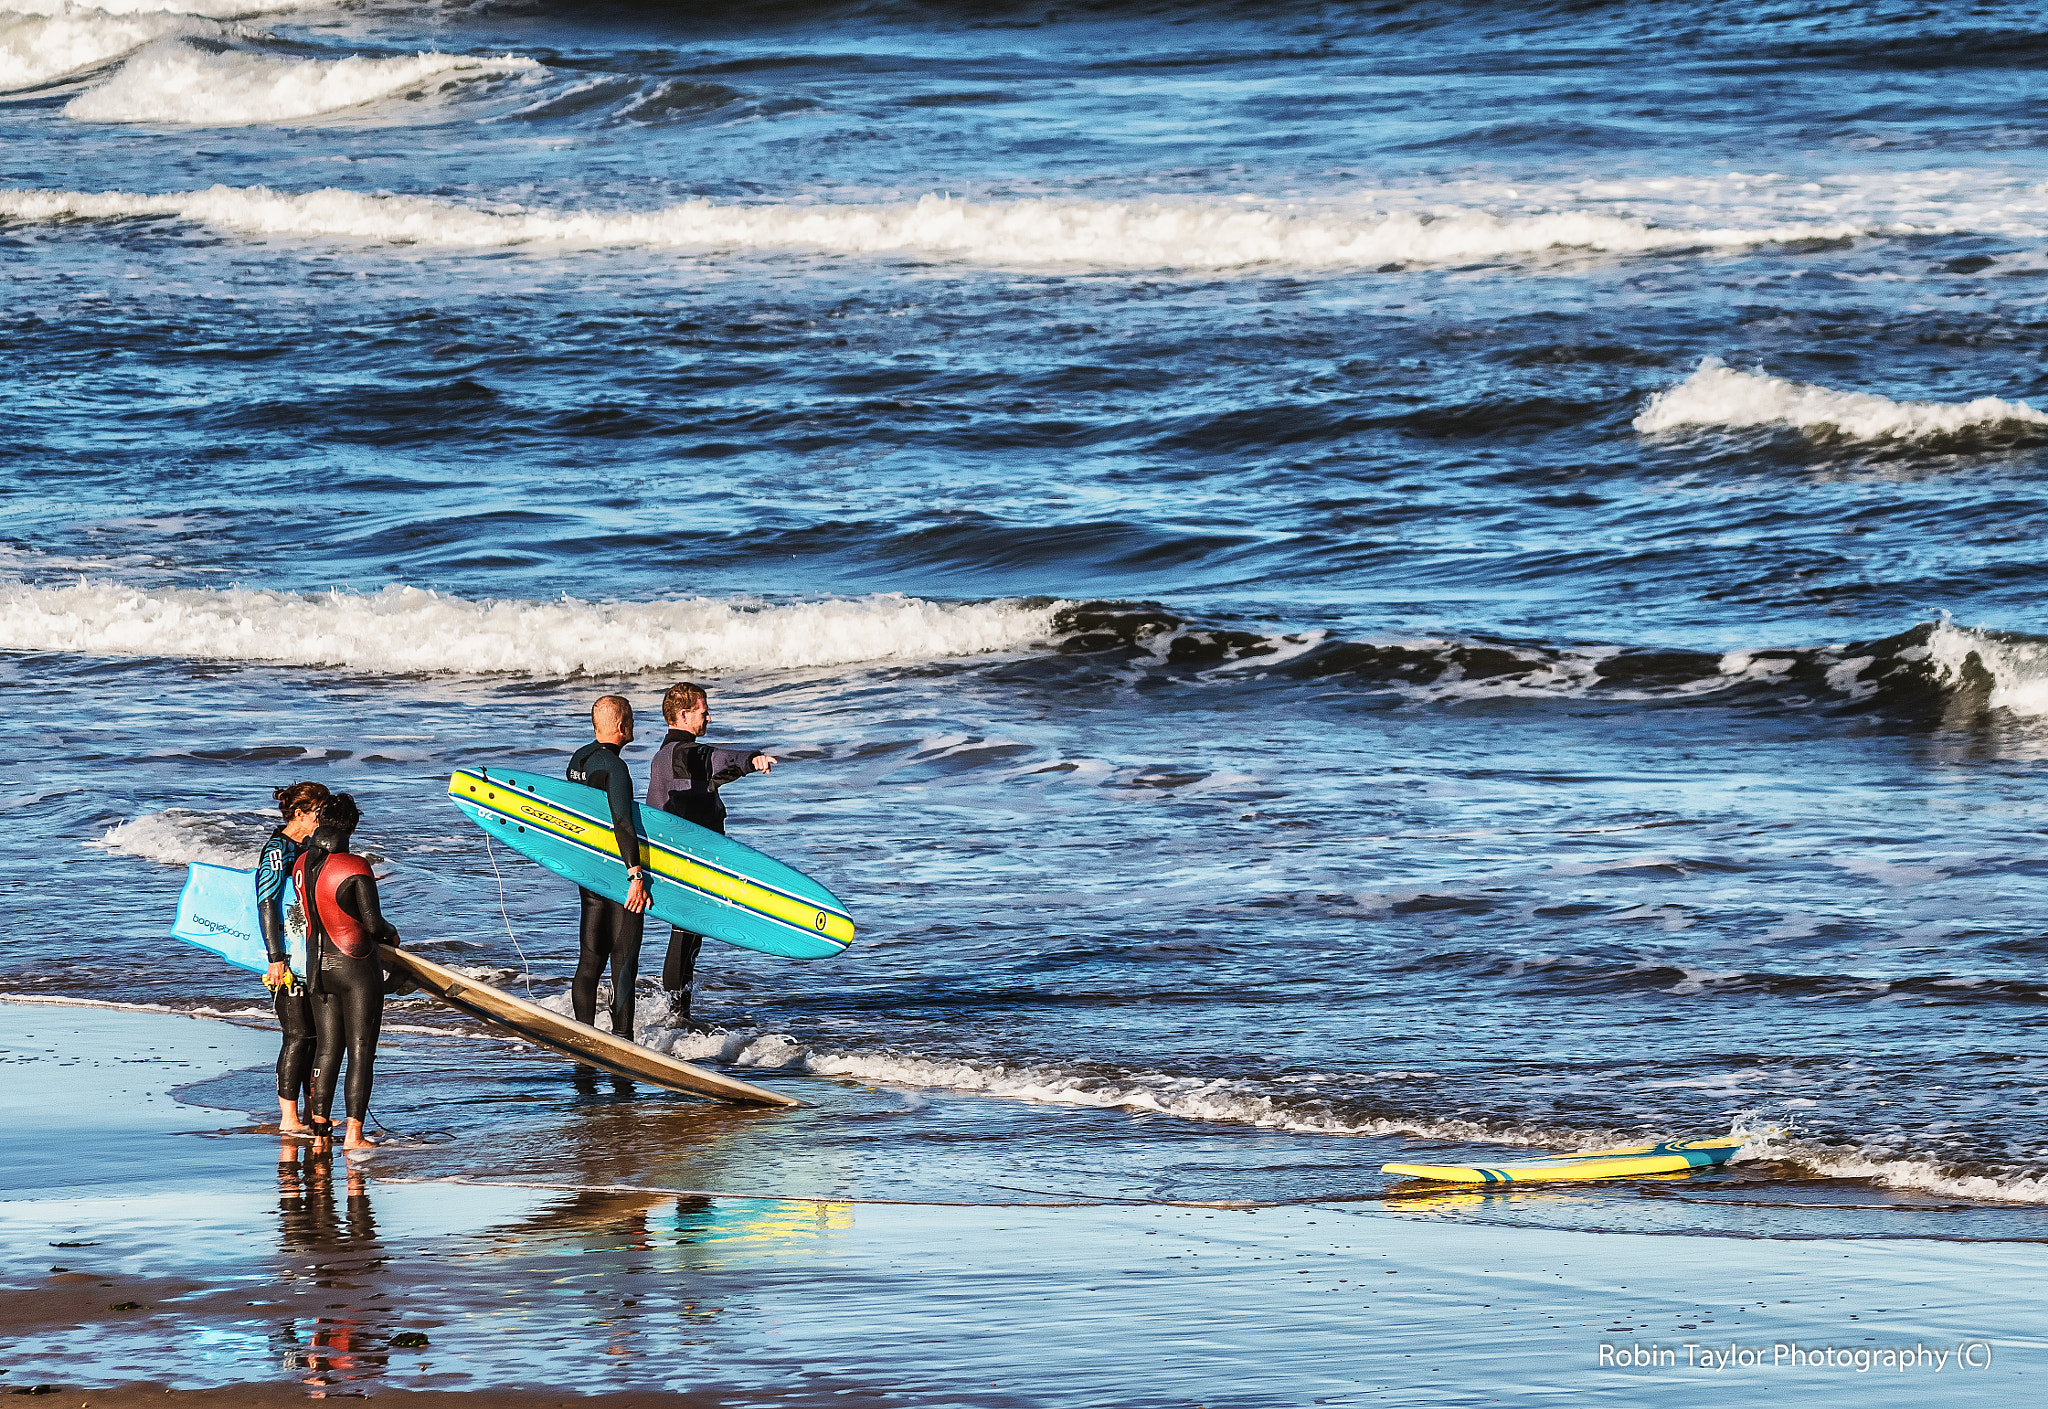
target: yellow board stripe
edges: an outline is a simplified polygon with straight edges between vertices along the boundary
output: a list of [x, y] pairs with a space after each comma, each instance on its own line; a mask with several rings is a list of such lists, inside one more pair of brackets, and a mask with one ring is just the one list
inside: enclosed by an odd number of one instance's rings
[[[710, 897], [839, 944], [848, 946], [854, 937], [854, 923], [842, 913], [683, 854], [660, 842], [648, 837], [651, 869], [659, 876]], [[449, 794], [618, 861], [620, 855], [613, 829], [491, 779], [458, 770], [450, 781]]]

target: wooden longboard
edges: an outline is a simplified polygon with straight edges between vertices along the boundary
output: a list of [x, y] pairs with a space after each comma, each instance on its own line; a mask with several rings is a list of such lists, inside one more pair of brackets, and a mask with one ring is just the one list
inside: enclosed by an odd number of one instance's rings
[[545, 1048], [602, 1070], [680, 1091], [734, 1103], [775, 1107], [799, 1107], [802, 1101], [686, 1063], [563, 1016], [490, 985], [465, 976], [403, 948], [380, 946], [380, 957], [386, 967], [460, 1011]]

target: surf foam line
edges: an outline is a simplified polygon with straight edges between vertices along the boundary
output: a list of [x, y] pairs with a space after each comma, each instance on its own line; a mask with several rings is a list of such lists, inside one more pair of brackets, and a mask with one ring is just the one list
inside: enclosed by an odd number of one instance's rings
[[1963, 403], [1898, 401], [1876, 394], [1838, 391], [1729, 367], [1716, 357], [1707, 357], [1685, 381], [1652, 396], [1631, 425], [1643, 435], [1692, 428], [1746, 429], [1790, 426], [1815, 437], [1865, 441], [1924, 441], [2000, 432], [2048, 436], [2048, 415], [2023, 402], [1987, 396]]
[[368, 594], [342, 591], [303, 594], [255, 589], [140, 589], [83, 578], [68, 586], [0, 585], [0, 649], [124, 657], [173, 658], [348, 669], [374, 673], [502, 673], [541, 677], [635, 673], [675, 666], [711, 671], [764, 670], [957, 657], [1018, 648], [1048, 637], [1058, 605], [1006, 600], [948, 605], [895, 594], [773, 605], [750, 599], [690, 599], [642, 603], [467, 599], [403, 585]]
[[0, 192], [0, 218], [38, 222], [169, 216], [244, 235], [320, 237], [450, 248], [498, 248], [515, 245], [715, 251], [794, 250], [847, 255], [910, 251], [997, 265], [1080, 265], [1111, 269], [1221, 270], [1251, 265], [1323, 269], [1375, 268], [1388, 264], [1442, 264], [1574, 250], [1616, 254], [1740, 246], [1871, 233], [1863, 226], [1807, 224], [1729, 229], [1668, 228], [1616, 216], [1571, 212], [1504, 216], [1478, 209], [1443, 213], [1268, 209], [1199, 201], [1137, 203], [1043, 199], [983, 203], [931, 194], [909, 203], [878, 205], [725, 205], [697, 199], [646, 213], [544, 212], [513, 206], [486, 208], [421, 197], [326, 189], [294, 195], [261, 187], [218, 187], [168, 194], [23, 190]]
[[134, 16], [164, 14], [197, 16], [221, 19], [322, 8], [332, 0], [0, 0], [0, 11], [36, 16], [56, 16], [97, 13], [112, 16]]
[[[1113, 1077], [1077, 1075], [1049, 1065], [1018, 1066], [881, 1053], [811, 1050], [786, 1035], [766, 1033], [690, 1033], [644, 1024], [636, 1037], [683, 1060], [716, 1060], [727, 1066], [790, 1069], [883, 1085], [950, 1089], [970, 1094], [1054, 1104], [1153, 1112], [1184, 1118], [1336, 1136], [1404, 1136], [1469, 1144], [1590, 1150], [1643, 1143], [1650, 1138], [1641, 1132], [1502, 1128], [1468, 1120], [1381, 1118], [1350, 1120], [1254, 1090], [1249, 1083], [1143, 1074]], [[1784, 1131], [1740, 1118], [1728, 1132], [1746, 1141], [1738, 1160], [1789, 1160], [1824, 1176], [1864, 1179], [1891, 1188], [1929, 1192], [1980, 1201], [2048, 1203], [2048, 1180], [2024, 1176], [2009, 1178], [1953, 1172], [1929, 1161], [1910, 1158], [1878, 1158], [1783, 1142]]]
[[1643, 1137], [1609, 1131], [1530, 1131], [1498, 1128], [1467, 1120], [1347, 1119], [1325, 1109], [1316, 1097], [1297, 1104], [1242, 1081], [1172, 1077], [1160, 1074], [1084, 1075], [1045, 1064], [988, 1063], [885, 1052], [812, 1049], [785, 1034], [756, 1031], [715, 1031], [706, 1035], [662, 1026], [659, 1016], [636, 1024], [635, 1041], [685, 1061], [716, 1062], [726, 1067], [789, 1070], [886, 1086], [947, 1089], [975, 1095], [1048, 1104], [1153, 1112], [1188, 1119], [1338, 1136], [1404, 1136], [1456, 1142], [1535, 1146], [1624, 1144]]
[[97, 122], [146, 122], [220, 126], [284, 122], [360, 107], [436, 80], [456, 80], [540, 69], [536, 60], [514, 56], [476, 57], [427, 52], [405, 57], [292, 58], [235, 50], [212, 52], [172, 39], [152, 43], [129, 59], [114, 76], [71, 101], [63, 110], [67, 118]]

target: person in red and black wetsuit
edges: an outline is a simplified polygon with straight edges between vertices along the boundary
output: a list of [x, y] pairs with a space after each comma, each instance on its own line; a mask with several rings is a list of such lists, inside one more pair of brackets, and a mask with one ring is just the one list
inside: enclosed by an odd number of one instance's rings
[[611, 1031], [627, 1040], [633, 1040], [635, 1011], [634, 992], [646, 910], [650, 901], [644, 864], [644, 847], [630, 773], [619, 752], [635, 738], [633, 710], [625, 697], [610, 695], [599, 698], [591, 708], [594, 740], [578, 749], [567, 764], [566, 779], [605, 792], [619, 854], [629, 871], [629, 888], [623, 904], [581, 887], [580, 954], [571, 987], [572, 1013], [577, 1022], [594, 1024], [598, 983], [609, 963], [612, 976]]
[[363, 1133], [374, 1077], [375, 1050], [381, 1026], [384, 995], [394, 987], [378, 959], [377, 944], [400, 944], [399, 932], [382, 916], [375, 879], [367, 862], [349, 852], [350, 836], [362, 816], [351, 795], [335, 794], [321, 808], [320, 821], [293, 873], [308, 924], [308, 985], [317, 1040], [309, 1104], [309, 1121], [318, 1136], [332, 1133], [331, 1108], [345, 1055], [347, 1059], [345, 1151], [371, 1147]]
[[[723, 835], [727, 813], [720, 791], [724, 785], [753, 773], [769, 773], [776, 760], [762, 751], [720, 748], [698, 742], [709, 721], [708, 696], [703, 686], [685, 681], [671, 687], [663, 697], [663, 714], [669, 728], [650, 767], [647, 804]], [[673, 926], [661, 981], [669, 1002], [669, 1020], [697, 1031], [710, 1031], [709, 1025], [693, 1017], [691, 1010], [696, 967], [703, 936]]]

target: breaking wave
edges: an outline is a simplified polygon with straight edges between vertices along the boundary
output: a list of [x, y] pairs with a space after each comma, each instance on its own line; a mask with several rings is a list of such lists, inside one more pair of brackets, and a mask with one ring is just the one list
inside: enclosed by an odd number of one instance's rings
[[895, 595], [777, 605], [748, 600], [688, 599], [666, 602], [596, 604], [577, 601], [472, 600], [400, 585], [369, 594], [336, 591], [309, 594], [249, 589], [139, 589], [84, 579], [72, 586], [0, 586], [0, 649], [337, 667], [380, 673], [512, 673], [537, 676], [638, 672], [676, 665], [711, 671], [782, 669], [892, 660], [928, 660], [1021, 647], [1048, 635], [1055, 607], [1012, 601], [946, 604]]
[[1632, 423], [1637, 432], [1652, 434], [1690, 427], [1752, 428], [1785, 426], [1816, 436], [1863, 441], [1917, 441], [2002, 432], [2044, 433], [2048, 416], [2025, 403], [1984, 396], [1966, 403], [1900, 402], [1876, 394], [1845, 392], [1730, 368], [1711, 356], [1685, 381], [1652, 397]]
[[95, 68], [168, 36], [195, 34], [213, 36], [230, 32], [228, 27], [197, 16], [152, 10], [113, 15], [99, 10], [25, 13], [0, 9], [0, 93], [32, 88], [63, 76]]
[[1149, 604], [1018, 599], [946, 604], [897, 594], [778, 604], [748, 598], [609, 603], [476, 599], [395, 584], [374, 593], [135, 587], [83, 577], [68, 585], [0, 585], [0, 650], [337, 668], [382, 674], [511, 674], [544, 678], [688, 668], [710, 672], [779, 670], [944, 659], [1032, 649], [1212, 678], [1335, 681], [1423, 705], [1518, 699], [1670, 703], [1704, 699], [1786, 706], [1839, 705], [1906, 711], [2004, 710], [2023, 717], [2048, 716], [2048, 641], [1934, 621], [1876, 641], [1710, 652], [1624, 647], [1554, 647], [1542, 643], [1452, 636], [1375, 640], [1211, 626]]
[[695, 200], [645, 213], [545, 212], [510, 206], [487, 209], [422, 197], [363, 193], [330, 188], [303, 194], [217, 186], [205, 190], [159, 195], [30, 190], [0, 193], [0, 217], [29, 221], [90, 220], [166, 215], [246, 235], [325, 237], [458, 248], [493, 248], [526, 244], [704, 250], [798, 250], [842, 254], [912, 251], [995, 264], [1072, 264], [1121, 269], [1225, 269], [1252, 264], [1331, 269], [1456, 262], [1575, 250], [1614, 253], [1743, 245], [1860, 233], [1847, 227], [1812, 225], [1722, 229], [1667, 228], [1616, 216], [1576, 213], [1503, 216], [1473, 209], [1452, 214], [1269, 210], [1215, 202], [1115, 202], [1038, 199], [983, 203], [928, 194], [916, 202], [881, 205], [732, 205]]
[[1823, 646], [1766, 647], [1720, 652], [1614, 647], [1560, 648], [1541, 643], [1451, 636], [1381, 640], [1333, 639], [1325, 632], [1285, 633], [1253, 631], [1203, 624], [1151, 605], [1095, 602], [1061, 607], [1052, 624], [1061, 652], [1121, 655], [1138, 666], [1200, 672], [1220, 679], [1250, 675], [1317, 680], [1345, 679], [1359, 688], [1419, 703], [1449, 704], [1499, 699], [1675, 702], [1703, 699], [1774, 703], [1782, 706], [1839, 705], [1938, 713], [2000, 709], [2025, 717], [2048, 715], [2048, 640], [1969, 628], [1946, 620], [1918, 625], [1880, 640]]
[[183, 865], [200, 862], [237, 868], [252, 868], [273, 823], [265, 814], [248, 811], [210, 812], [174, 807], [159, 813], [147, 814], [116, 825], [88, 845], [111, 853], [134, 856], [168, 865]]
[[159, 122], [198, 125], [238, 125], [285, 121], [347, 110], [438, 80], [451, 82], [541, 67], [533, 60], [511, 56], [488, 58], [425, 52], [410, 57], [349, 57], [336, 60], [297, 59], [239, 51], [208, 52], [172, 38], [151, 45], [127, 61], [115, 76], [71, 101], [63, 111], [76, 120], [106, 122]]
[[1815, 1178], [1863, 1181], [1896, 1190], [1968, 1200], [2048, 1204], [2048, 1180], [2021, 1173], [1979, 1173], [1930, 1160], [1874, 1152], [1838, 1150], [1811, 1144], [1795, 1143], [1782, 1150], [1772, 1151], [1769, 1157], [1795, 1164]]

